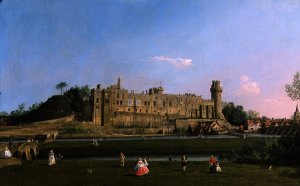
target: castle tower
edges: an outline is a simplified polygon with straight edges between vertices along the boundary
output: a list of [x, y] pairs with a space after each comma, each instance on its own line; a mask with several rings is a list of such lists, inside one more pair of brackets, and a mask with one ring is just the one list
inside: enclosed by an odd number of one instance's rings
[[117, 88], [120, 89], [121, 87], [121, 80], [119, 76], [117, 84]]
[[221, 96], [222, 92], [222, 88], [219, 81], [215, 80], [217, 81], [212, 81], [212, 84], [210, 89], [211, 93], [211, 98], [214, 102], [214, 111], [213, 118], [218, 119], [225, 119], [225, 118], [222, 112], [222, 101]]
[[92, 100], [93, 104], [92, 105], [92, 120], [93, 124], [101, 125], [101, 89], [100, 84], [98, 84], [96, 89], [93, 89], [92, 92]]

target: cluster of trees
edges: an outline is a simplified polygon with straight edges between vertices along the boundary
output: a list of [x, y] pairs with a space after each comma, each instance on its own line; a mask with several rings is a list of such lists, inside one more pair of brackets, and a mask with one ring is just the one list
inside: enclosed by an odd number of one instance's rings
[[35, 103], [26, 109], [25, 103], [20, 104], [17, 109], [13, 111], [9, 114], [6, 112], [0, 112], [0, 116], [6, 119], [5, 123], [16, 124], [22, 122], [27, 122], [45, 120], [61, 117], [74, 113], [79, 120], [87, 120], [91, 113], [90, 104], [89, 102], [90, 92], [91, 91], [88, 85], [80, 86], [75, 85], [75, 86], [66, 91], [64, 91], [68, 85], [66, 82], [62, 82], [56, 85], [56, 89], [60, 91], [60, 95], [55, 95], [51, 97], [45, 102]]
[[268, 119], [266, 116], [262, 116], [261, 118], [259, 112], [252, 110], [245, 111], [243, 106], [239, 105], [236, 105], [232, 102], [226, 102], [224, 103], [223, 104], [223, 109], [222, 111], [225, 117], [228, 122], [235, 126], [238, 126], [245, 125], [248, 119], [255, 120], [259, 119], [264, 121]]

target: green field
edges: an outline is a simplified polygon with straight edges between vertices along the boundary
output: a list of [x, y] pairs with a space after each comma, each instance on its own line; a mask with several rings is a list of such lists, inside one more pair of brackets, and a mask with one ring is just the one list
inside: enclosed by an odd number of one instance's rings
[[165, 140], [125, 141], [105, 141], [99, 142], [99, 146], [97, 147], [92, 144], [92, 142], [56, 142], [44, 144], [40, 146], [40, 157], [47, 157], [48, 152], [52, 149], [58, 153], [62, 153], [66, 157], [77, 157], [100, 156], [116, 156], [122, 151], [127, 155], [132, 155], [137, 156], [144, 155], [148, 156], [155, 155], [168, 155], [170, 154], [175, 155], [186, 154], [205, 155], [216, 154], [220, 156], [226, 156], [234, 153], [239, 150], [244, 143], [248, 142], [252, 142], [256, 141], [263, 140], [263, 138], [251, 138], [243, 139], [236, 138], [232, 139], [208, 139], [207, 141], [204, 139], [187, 139]]
[[[208, 172], [208, 166], [206, 162], [189, 162], [186, 172], [181, 171], [181, 166], [180, 162], [150, 162], [150, 174], [143, 177], [136, 177], [133, 173], [133, 168], [136, 162], [127, 162], [125, 168], [120, 168], [118, 161], [67, 160], [61, 160], [55, 166], [51, 167], [47, 165], [47, 160], [35, 160], [35, 161], [23, 163], [23, 166], [14, 166], [2, 168], [0, 176], [1, 181], [1, 185], [27, 185], [29, 186], [40, 185], [107, 185], [111, 186], [118, 185], [143, 185], [147, 186], [168, 185], [176, 186], [191, 185], [260, 185], [300, 185], [300, 172], [299, 168], [293, 167], [275, 167], [269, 172], [267, 166], [251, 165], [247, 164], [221, 163], [222, 173], [216, 174], [212, 174]], [[87, 171], [92, 169], [92, 173]]]

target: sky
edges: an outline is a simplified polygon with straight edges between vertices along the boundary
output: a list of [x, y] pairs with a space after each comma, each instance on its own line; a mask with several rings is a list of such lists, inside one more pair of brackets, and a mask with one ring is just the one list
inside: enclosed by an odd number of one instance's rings
[[294, 74], [300, 70], [300, 0], [263, 0], [216, 0], [89, 0], [85, 1], [71, 0], [2, 0], [0, 7], [0, 111], [10, 112], [16, 109], [20, 103], [25, 103], [27, 108], [34, 103], [45, 101], [51, 96], [60, 92], [55, 89], [56, 84], [65, 81], [71, 87], [77, 85], [88, 85], [92, 88], [99, 84], [104, 88], [117, 82], [117, 78], [121, 77], [122, 88], [139, 92], [161, 84], [167, 93], [173, 94], [186, 93], [194, 93], [210, 100], [210, 87], [212, 80], [220, 80], [223, 87], [222, 99], [227, 102], [231, 101], [238, 105], [243, 105], [246, 110], [256, 110], [262, 115], [277, 118], [290, 117], [295, 110], [297, 102], [292, 102], [285, 92], [285, 85], [292, 82]]

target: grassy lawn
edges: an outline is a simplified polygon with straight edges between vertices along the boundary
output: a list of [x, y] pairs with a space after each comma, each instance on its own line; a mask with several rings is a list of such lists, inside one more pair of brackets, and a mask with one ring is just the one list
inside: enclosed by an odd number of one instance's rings
[[165, 140], [156, 140], [134, 141], [103, 141], [99, 142], [99, 146], [97, 147], [92, 144], [92, 142], [56, 142], [44, 144], [40, 146], [40, 157], [47, 157], [48, 152], [52, 149], [58, 153], [62, 153], [66, 157], [76, 157], [99, 156], [116, 156], [122, 151], [127, 155], [145, 155], [149, 156], [154, 155], [179, 155], [183, 153], [190, 155], [190, 154], [205, 155], [216, 154], [221, 156], [231, 154], [240, 149], [242, 145], [246, 142], [251, 142], [264, 139], [260, 138], [253, 138], [241, 139], [236, 138], [232, 139], [210, 139], [207, 141], [204, 139], [187, 139]]
[[[1, 185], [86, 185], [132, 185], [147, 185], [151, 186], [160, 185], [170, 185], [174, 186], [193, 185], [300, 185], [300, 172], [299, 168], [293, 167], [278, 167], [274, 166], [272, 171], [268, 171], [266, 166], [229, 163], [221, 163], [222, 173], [218, 174], [212, 174], [208, 173], [208, 165], [204, 162], [189, 162], [186, 172], [181, 171], [181, 166], [180, 162], [150, 162], [150, 174], [143, 177], [137, 177], [133, 175], [133, 168], [136, 162], [127, 162], [126, 168], [120, 168], [118, 161], [67, 160], [61, 160], [55, 166], [51, 167], [47, 165], [47, 160], [35, 160], [37, 161], [27, 162], [20, 166], [14, 166], [2, 168], [0, 176], [1, 181]], [[92, 173], [88, 173], [87, 169], [93, 169]]]

